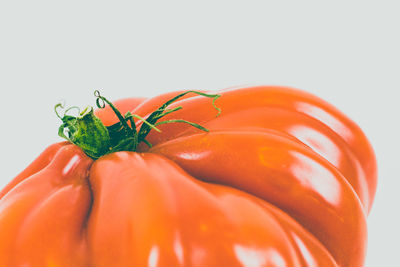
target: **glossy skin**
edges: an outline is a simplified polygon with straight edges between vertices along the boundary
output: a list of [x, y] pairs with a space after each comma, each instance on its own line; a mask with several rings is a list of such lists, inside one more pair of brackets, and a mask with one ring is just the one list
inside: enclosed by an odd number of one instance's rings
[[[293, 89], [263, 86], [222, 91], [216, 105], [223, 110], [218, 118], [207, 97], [190, 95], [170, 106], [182, 106], [182, 109], [162, 119], [183, 119], [200, 124], [211, 131], [206, 133], [182, 123], [159, 125], [163, 133], [151, 132], [148, 139], [154, 146], [150, 149], [142, 143], [138, 152], [117, 152], [93, 161], [77, 147], [66, 142], [52, 145], [39, 156], [33, 163], [0, 192], [0, 266], [187, 266], [363, 266], [366, 246], [366, 216], [370, 210], [376, 187], [376, 164], [373, 151], [364, 134], [355, 124], [329, 104], [309, 94]], [[145, 116], [178, 93], [174, 92], [150, 99], [131, 99], [116, 101], [115, 105], [122, 110]], [[109, 109], [97, 110], [97, 114], [108, 126], [117, 120]]]

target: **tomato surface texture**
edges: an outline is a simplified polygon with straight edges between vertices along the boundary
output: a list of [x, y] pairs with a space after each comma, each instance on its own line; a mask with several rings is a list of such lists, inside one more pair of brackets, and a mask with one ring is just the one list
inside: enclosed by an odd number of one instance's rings
[[[151, 131], [146, 138], [153, 146], [140, 143], [136, 151], [121, 151], [105, 155], [95, 160], [89, 157], [77, 146], [68, 142], [57, 143], [50, 146], [0, 192], [0, 267], [93, 266], [112, 266], [167, 267], [182, 266], [205, 267], [321, 266], [362, 267], [364, 262], [367, 240], [366, 218], [374, 198], [377, 177], [376, 162], [373, 150], [365, 135], [356, 124], [333, 106], [313, 95], [296, 89], [273, 86], [223, 89], [215, 103], [222, 111], [218, 117], [208, 98], [191, 93], [173, 103], [169, 108], [182, 107], [159, 120], [183, 119], [200, 125], [210, 130], [205, 132], [184, 123], [159, 124], [161, 132]], [[114, 105], [123, 113], [129, 111], [144, 118], [168, 100], [181, 92], [172, 92], [148, 99], [132, 98], [115, 101]], [[96, 115], [107, 126], [119, 122], [111, 107], [95, 110]], [[135, 126], [143, 125], [138, 119]]]

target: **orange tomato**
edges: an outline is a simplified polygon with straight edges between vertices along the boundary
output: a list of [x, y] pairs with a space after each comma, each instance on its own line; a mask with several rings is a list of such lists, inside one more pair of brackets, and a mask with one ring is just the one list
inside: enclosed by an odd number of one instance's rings
[[[121, 151], [107, 154], [95, 160], [90, 158], [76, 145], [65, 142], [51, 145], [29, 166], [0, 192], [0, 267], [33, 266], [147, 266], [151, 267], [192, 266], [261, 266], [363, 266], [367, 238], [366, 217], [371, 207], [376, 189], [376, 162], [373, 150], [365, 135], [357, 125], [330, 104], [308, 93], [290, 88], [270, 86], [223, 90], [215, 103], [222, 111], [218, 117], [205, 96], [187, 95], [172, 104], [168, 108], [183, 107], [163, 117], [160, 121], [182, 119], [201, 125], [210, 131], [205, 132], [184, 123], [161, 124], [156, 127], [162, 132], [151, 131], [146, 138], [153, 146], [140, 143], [136, 151]], [[134, 98], [116, 101], [115, 107], [146, 118], [169, 99], [182, 92], [173, 92], [149, 99]], [[111, 108], [97, 110], [95, 114], [107, 125], [119, 122]], [[137, 119], [137, 128], [144, 124]]]

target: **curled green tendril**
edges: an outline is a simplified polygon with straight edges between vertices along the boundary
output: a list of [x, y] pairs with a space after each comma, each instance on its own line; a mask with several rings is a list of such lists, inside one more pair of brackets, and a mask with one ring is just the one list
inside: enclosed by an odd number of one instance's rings
[[[162, 105], [147, 118], [147, 121], [155, 126], [158, 120], [163, 117], [182, 108], [181, 106], [171, 109], [166, 108], [173, 103], [187, 94], [192, 93], [210, 98], [213, 98], [212, 104], [214, 108], [218, 111], [216, 117], [220, 115], [221, 109], [216, 106], [215, 101], [221, 96], [217, 94], [207, 94], [199, 91], [189, 90], [178, 95], [169, 100]], [[169, 120], [161, 124], [169, 123], [173, 123], [177, 122], [186, 123], [201, 130], [208, 132], [208, 129], [203, 127], [198, 124], [194, 123], [181, 119], [177, 119], [173, 120]], [[143, 124], [139, 131], [139, 137], [137, 141], [142, 142], [149, 133], [151, 129], [147, 125]]]

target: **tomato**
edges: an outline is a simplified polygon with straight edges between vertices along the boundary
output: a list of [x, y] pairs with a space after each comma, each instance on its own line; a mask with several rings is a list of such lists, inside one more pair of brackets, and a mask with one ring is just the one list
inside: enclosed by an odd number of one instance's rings
[[[273, 85], [221, 90], [215, 104], [221, 111], [220, 116], [210, 105], [210, 99], [201, 95], [187, 94], [169, 105], [170, 113], [162, 117], [141, 143], [132, 151], [112, 151], [96, 158], [86, 151], [86, 147], [64, 142], [51, 145], [39, 157], [0, 192], [0, 266], [239, 266], [363, 266], [367, 236], [366, 219], [375, 195], [377, 174], [374, 152], [365, 135], [355, 123], [331, 105], [307, 92]], [[153, 120], [151, 113], [180, 92], [173, 92], [149, 99], [133, 98], [114, 102], [115, 108], [137, 115], [136, 121], [130, 120], [127, 125], [138, 129]], [[96, 109], [96, 114], [107, 127], [118, 122], [112, 108]], [[97, 138], [94, 145], [102, 144], [89, 126], [86, 133]], [[203, 126], [208, 132], [195, 128], [193, 124]], [[158, 123], [179, 119], [174, 123]]]

